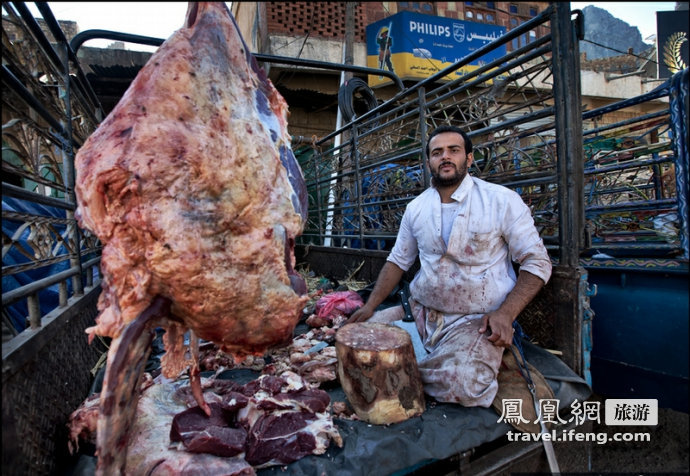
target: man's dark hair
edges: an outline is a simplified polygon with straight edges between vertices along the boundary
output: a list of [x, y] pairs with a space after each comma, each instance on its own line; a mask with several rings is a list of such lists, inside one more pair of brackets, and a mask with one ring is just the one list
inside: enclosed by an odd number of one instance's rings
[[467, 133], [458, 127], [454, 126], [446, 125], [442, 125], [433, 130], [429, 135], [427, 140], [426, 149], [427, 160], [430, 154], [429, 145], [433, 137], [441, 133], [450, 132], [458, 133], [463, 137], [466, 155], [472, 153], [472, 142]]

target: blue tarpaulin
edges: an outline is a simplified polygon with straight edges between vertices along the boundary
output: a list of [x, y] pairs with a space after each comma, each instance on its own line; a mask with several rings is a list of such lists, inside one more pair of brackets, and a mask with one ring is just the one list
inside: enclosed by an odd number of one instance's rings
[[[68, 269], [70, 265], [68, 259], [60, 262], [13, 274], [2, 274], [2, 288], [4, 293]], [[8, 212], [51, 218], [66, 219], [66, 212], [62, 209], [34, 203], [10, 197], [3, 197], [2, 202], [3, 215]], [[3, 268], [9, 267], [32, 262], [30, 258], [19, 251], [18, 246], [27, 252], [34, 253], [28, 241], [31, 231], [30, 227], [25, 227], [13, 246], [3, 255]], [[26, 300], [22, 300], [7, 306], [2, 307], [18, 332], [24, 330], [27, 325], [28, 310]], [[59, 290], [57, 284], [40, 291], [40, 311], [43, 316], [57, 307], [59, 302]], [[25, 221], [19, 221], [3, 218], [2, 223], [3, 237], [11, 238], [25, 225]], [[57, 223], [52, 225], [53, 229], [62, 236], [65, 241], [69, 239], [66, 225]], [[55, 254], [60, 255], [68, 254], [64, 245], [60, 245]], [[71, 283], [68, 279], [68, 292], [71, 292]]]

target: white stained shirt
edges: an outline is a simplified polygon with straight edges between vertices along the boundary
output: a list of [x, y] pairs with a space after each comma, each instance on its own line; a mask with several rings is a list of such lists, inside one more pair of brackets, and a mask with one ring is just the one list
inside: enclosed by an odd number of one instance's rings
[[459, 206], [457, 202], [454, 201], [450, 203], [441, 203], [442, 209], [442, 236], [445, 244], [448, 245], [452, 228], [453, 223], [458, 212]]
[[387, 259], [405, 271], [411, 267], [419, 253], [421, 267], [410, 285], [410, 296], [426, 307], [443, 313], [464, 315], [481, 314], [497, 309], [514, 286], [517, 279], [511, 261], [518, 262], [521, 270], [530, 272], [547, 282], [551, 274], [551, 261], [535, 226], [530, 210], [517, 193], [505, 187], [487, 182], [467, 175], [451, 197], [458, 203], [458, 214], [454, 221], [447, 247], [442, 235], [442, 206], [439, 193], [432, 186], [407, 205], [395, 244]]

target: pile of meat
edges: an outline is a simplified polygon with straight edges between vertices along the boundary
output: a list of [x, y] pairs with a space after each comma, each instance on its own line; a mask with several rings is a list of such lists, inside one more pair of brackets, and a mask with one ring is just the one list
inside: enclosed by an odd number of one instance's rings
[[[311, 304], [305, 308], [305, 322], [320, 323], [314, 319], [320, 309], [330, 309], [329, 313], [320, 313], [326, 324], [296, 335], [289, 344], [271, 349], [262, 356], [248, 356], [239, 363], [210, 341], [200, 345], [200, 371], [214, 371], [214, 377], [202, 378], [203, 397], [211, 411], [209, 416], [198, 406], [188, 379], [167, 381], [161, 374], [154, 379], [145, 372], [140, 383], [142, 393], [132, 427], [127, 460], [126, 474], [166, 472], [180, 474], [200, 468], [211, 468], [224, 474], [254, 474], [254, 469], [275, 465], [284, 465], [307, 455], [324, 453], [331, 442], [342, 447], [342, 439], [332, 418], [358, 419], [346, 401], [330, 401], [329, 395], [318, 387], [337, 381], [337, 359], [334, 345], [336, 332], [353, 311], [352, 306], [338, 308], [344, 297], [356, 302], [355, 293], [335, 292], [325, 293], [313, 289], [308, 294]], [[69, 446], [71, 452], [78, 452], [80, 443], [95, 444], [100, 395], [94, 394], [86, 399], [71, 416], [68, 426], [70, 435]], [[225, 371], [244, 369], [261, 373], [260, 377], [243, 385], [224, 379]]]
[[323, 383], [337, 380], [337, 360], [334, 346], [328, 344], [334, 339], [335, 329], [328, 327], [324, 327], [320, 329], [315, 329], [295, 337], [290, 345], [269, 353], [270, 363], [264, 367], [263, 372], [269, 374], [279, 374], [285, 371], [291, 371], [298, 374], [312, 385], [318, 386]]
[[[342, 439], [329, 414], [330, 398], [325, 391], [312, 387], [299, 376], [291, 372], [284, 372], [280, 377], [264, 375], [243, 385], [220, 379], [202, 379], [203, 394], [211, 409], [211, 415], [207, 416], [196, 403], [190, 387], [183, 381], [147, 383], [139, 403], [126, 465], [126, 474], [193, 474], [193, 468], [204, 468], [203, 474], [221, 474], [212, 471], [221, 471], [225, 474], [254, 474], [254, 468], [287, 464], [310, 454], [321, 454], [326, 451], [331, 441], [342, 447]], [[72, 416], [70, 430], [72, 448], [76, 448], [80, 437], [87, 440], [93, 434], [99, 408], [91, 404], [93, 398], [86, 401]]]
[[337, 380], [336, 371], [337, 360], [333, 344], [336, 328], [325, 326], [320, 328], [316, 328], [295, 337], [289, 345], [269, 350], [263, 357], [249, 356], [242, 361], [237, 363], [227, 354], [211, 343], [201, 344], [203, 349], [200, 353], [200, 371], [205, 372], [211, 371], [218, 374], [230, 369], [247, 369], [256, 371], [266, 375], [279, 375], [286, 371], [295, 372], [311, 385], [318, 386], [323, 383]]
[[342, 326], [350, 315], [357, 309], [364, 304], [362, 299], [356, 292], [349, 290], [337, 291], [324, 294], [315, 304], [315, 313], [308, 317], [306, 323], [313, 327], [331, 326], [338, 327]]
[[210, 371], [221, 372], [226, 369], [247, 368], [271, 375], [279, 375], [286, 370], [297, 373], [311, 385], [318, 386], [323, 383], [336, 381], [337, 358], [334, 345], [336, 332], [347, 320], [352, 313], [363, 304], [361, 297], [354, 291], [338, 291], [324, 293], [318, 289], [308, 292], [311, 304], [305, 307], [305, 323], [312, 329], [294, 337], [289, 345], [274, 348], [269, 350], [263, 357], [249, 356], [240, 362], [234, 362], [230, 356], [211, 343], [202, 344], [200, 354], [200, 371]]

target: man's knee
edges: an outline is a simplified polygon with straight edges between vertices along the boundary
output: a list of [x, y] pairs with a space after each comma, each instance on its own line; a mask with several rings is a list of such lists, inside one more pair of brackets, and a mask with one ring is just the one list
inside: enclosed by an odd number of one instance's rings
[[498, 389], [497, 374], [490, 366], [485, 363], [481, 363], [475, 367], [474, 371], [466, 372], [462, 379], [460, 389], [460, 403], [465, 406], [474, 406], [489, 407], [494, 399]]
[[420, 369], [426, 393], [438, 400], [443, 402], [456, 403], [469, 407], [477, 406], [489, 407], [494, 399], [498, 389], [497, 376], [497, 371], [485, 362], [465, 362], [446, 366], [442, 369], [426, 369], [423, 362]]

